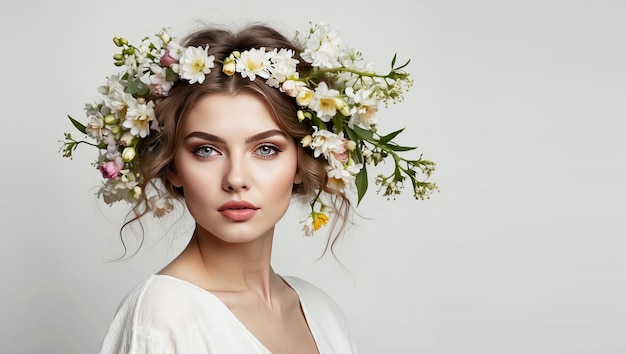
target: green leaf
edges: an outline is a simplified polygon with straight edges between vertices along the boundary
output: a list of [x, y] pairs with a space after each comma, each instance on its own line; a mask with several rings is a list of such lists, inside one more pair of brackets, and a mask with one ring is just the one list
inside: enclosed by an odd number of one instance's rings
[[397, 53], [394, 53], [394, 55], [392, 59], [391, 65], [392, 71], [394, 68], [397, 57]]
[[147, 96], [150, 92], [150, 87], [144, 83], [139, 79], [134, 79], [136, 80], [129, 81], [128, 84], [128, 92], [132, 95], [136, 97], [143, 97]]
[[400, 70], [404, 68], [409, 64], [411, 60], [409, 60], [411, 59], [407, 60], [407, 62], [402, 65], [401, 66], [394, 69], [394, 71]]
[[366, 140], [371, 141], [375, 140], [372, 131], [366, 130], [355, 125], [353, 128], [354, 132], [360, 137]]
[[355, 182], [357, 189], [357, 193], [358, 197], [357, 202], [357, 207], [360, 202], [364, 196], [367, 190], [368, 186], [368, 180], [366, 168], [364, 165], [363, 167], [356, 176], [355, 181]]
[[409, 147], [392, 144], [393, 145], [386, 145], [386, 147], [393, 151], [410, 151], [415, 149], [418, 147]]
[[386, 144], [394, 138], [406, 128], [403, 128], [398, 130], [384, 136], [379, 139], [379, 142], [384, 145], [385, 144]]
[[86, 134], [86, 127], [81, 123], [70, 116], [68, 114], [68, 117], [73, 125], [78, 129], [81, 133]]
[[175, 82], [178, 78], [178, 74], [173, 71], [174, 70], [169, 67], [166, 70], [166, 80], [168, 81]]
[[343, 118], [341, 114], [336, 114], [332, 119], [334, 130], [337, 133], [343, 131]]
[[356, 134], [353, 130], [348, 127], [345, 127], [344, 131], [345, 131], [349, 139], [353, 141], [357, 141], [360, 139], [358, 139]]

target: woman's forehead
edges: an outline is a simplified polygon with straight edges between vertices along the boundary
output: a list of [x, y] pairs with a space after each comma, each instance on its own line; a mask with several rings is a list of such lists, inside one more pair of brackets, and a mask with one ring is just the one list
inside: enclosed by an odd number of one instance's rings
[[204, 96], [198, 100], [190, 112], [182, 128], [184, 136], [194, 131], [210, 131], [215, 134], [236, 136], [251, 133], [255, 134], [261, 131], [272, 129], [280, 129], [263, 101], [259, 98], [251, 94], [243, 94], [234, 95], [226, 94], [212, 94]]

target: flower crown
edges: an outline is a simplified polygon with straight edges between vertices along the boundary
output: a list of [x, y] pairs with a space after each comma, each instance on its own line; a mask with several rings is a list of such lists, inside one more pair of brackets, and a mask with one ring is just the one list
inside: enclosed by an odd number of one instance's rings
[[[121, 73], [108, 77], [107, 84], [98, 88], [100, 95], [93, 104], [87, 103], [85, 109], [88, 120], [86, 126], [68, 115], [70, 121], [79, 131], [95, 141], [76, 140], [67, 132], [61, 149], [63, 156], [72, 158], [72, 154], [81, 143], [97, 147], [100, 155], [94, 165], [100, 170], [105, 182], [97, 193], [108, 205], [121, 200], [136, 203], [146, 192], [140, 188], [141, 175], [135, 159], [137, 145], [140, 140], [160, 129], [153, 110], [160, 98], [167, 96], [175, 81], [184, 80], [191, 84], [202, 84], [216, 62], [222, 63], [222, 72], [229, 76], [237, 74], [250, 80], [262, 79], [268, 85], [293, 98], [299, 109], [294, 119], [311, 121], [312, 131], [300, 141], [303, 146], [312, 149], [315, 157], [322, 156], [327, 161], [328, 187], [342, 191], [355, 190], [359, 203], [368, 189], [367, 164], [377, 165], [391, 156], [394, 163], [394, 170], [388, 175], [380, 174], [375, 179], [381, 193], [389, 199], [399, 194], [407, 176], [413, 188], [414, 198], [427, 199], [438, 186], [426, 180], [435, 169], [435, 163], [421, 158], [405, 159], [398, 154], [415, 148], [396, 144], [393, 140], [403, 129], [382, 135], [376, 130], [378, 105], [398, 102], [403, 99], [403, 93], [412, 85], [412, 81], [403, 69], [409, 62], [396, 67], [396, 55], [392, 59], [390, 71], [386, 74], [375, 73], [372, 63], [365, 63], [360, 52], [343, 47], [337, 32], [322, 24], [313, 25], [303, 38], [298, 32], [295, 39], [304, 46], [304, 51], [297, 53], [289, 49], [252, 48], [241, 52], [234, 52], [221, 61], [208, 54], [209, 47], [182, 47], [164, 29], [151, 38], [146, 36], [139, 47], [131, 46], [125, 38], [115, 37], [113, 43], [122, 50], [113, 56], [116, 66], [123, 68]], [[327, 223], [332, 208], [322, 202], [320, 191], [311, 202], [311, 212], [304, 225], [305, 235], [310, 235]], [[147, 197], [147, 208], [158, 217], [173, 209], [172, 197], [157, 190], [157, 194]], [[297, 55], [312, 66], [312, 71], [302, 77], [297, 70]]]

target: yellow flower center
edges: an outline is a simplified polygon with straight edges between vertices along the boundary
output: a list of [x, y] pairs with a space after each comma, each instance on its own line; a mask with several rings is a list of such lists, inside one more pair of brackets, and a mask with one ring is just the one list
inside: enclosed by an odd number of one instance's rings
[[323, 111], [328, 111], [336, 108], [335, 101], [333, 98], [321, 98], [320, 101], [320, 106]]
[[193, 61], [192, 65], [193, 69], [197, 72], [203, 72], [204, 70], [205, 65], [204, 61], [200, 59], [197, 59]]
[[247, 67], [249, 71], [256, 71], [262, 68], [262, 63], [253, 61], [254, 60], [249, 59], [247, 60], [246, 61], [246, 67]]

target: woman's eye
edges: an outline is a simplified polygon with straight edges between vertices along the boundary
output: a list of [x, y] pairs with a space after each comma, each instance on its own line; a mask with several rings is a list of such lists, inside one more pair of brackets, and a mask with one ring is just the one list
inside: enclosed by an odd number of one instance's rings
[[218, 151], [213, 147], [208, 145], [204, 145], [194, 149], [193, 153], [197, 155], [204, 158], [207, 158], [218, 154]]
[[273, 145], [262, 145], [264, 146], [260, 146], [256, 151], [256, 154], [261, 156], [262, 157], [271, 157], [275, 155], [279, 152], [279, 148]]

